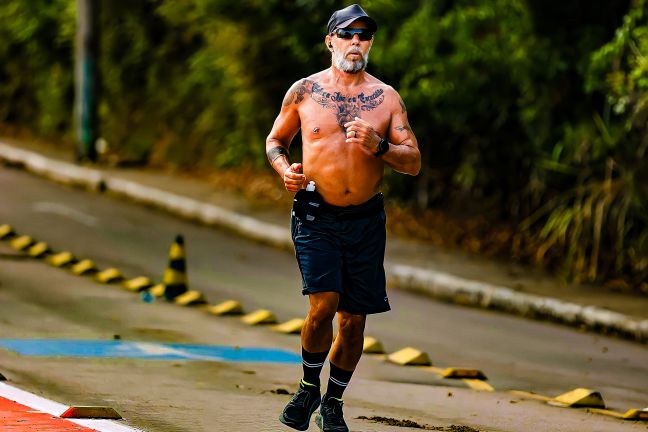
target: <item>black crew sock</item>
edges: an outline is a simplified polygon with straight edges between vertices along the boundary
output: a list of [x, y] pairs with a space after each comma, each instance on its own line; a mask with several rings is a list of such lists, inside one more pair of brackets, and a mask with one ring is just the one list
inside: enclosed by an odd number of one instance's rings
[[320, 388], [320, 374], [327, 356], [328, 354], [328, 350], [320, 353], [313, 353], [306, 351], [302, 346], [302, 363], [304, 375], [303, 380], [306, 383]]
[[327, 389], [325, 399], [332, 397], [337, 399], [341, 399], [344, 391], [347, 385], [351, 378], [354, 371], [348, 371], [340, 368], [336, 366], [332, 363], [330, 363], [330, 375]]

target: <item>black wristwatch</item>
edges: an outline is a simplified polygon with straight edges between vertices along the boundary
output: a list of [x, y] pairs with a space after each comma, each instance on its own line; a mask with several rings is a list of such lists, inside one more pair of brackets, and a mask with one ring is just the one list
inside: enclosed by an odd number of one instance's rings
[[381, 156], [389, 150], [389, 143], [385, 138], [381, 138], [381, 139], [378, 145], [378, 150], [372, 154], [377, 157]]

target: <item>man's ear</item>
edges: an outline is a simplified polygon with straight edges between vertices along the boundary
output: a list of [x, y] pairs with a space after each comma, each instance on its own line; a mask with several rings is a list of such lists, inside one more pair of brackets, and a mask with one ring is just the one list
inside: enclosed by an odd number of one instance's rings
[[331, 50], [332, 52], [332, 46], [331, 37], [330, 35], [326, 35], [325, 39], [325, 43], [330, 52]]

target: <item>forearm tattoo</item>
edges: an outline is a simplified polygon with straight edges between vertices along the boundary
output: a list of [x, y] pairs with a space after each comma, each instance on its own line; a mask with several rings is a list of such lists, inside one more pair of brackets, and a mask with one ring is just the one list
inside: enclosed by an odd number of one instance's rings
[[267, 151], [267, 155], [268, 159], [272, 165], [277, 158], [282, 155], [288, 158], [289, 154], [284, 147], [280, 146], [276, 146]]
[[307, 94], [316, 102], [323, 107], [334, 111], [338, 125], [344, 130], [344, 124], [352, 120], [356, 117], [361, 117], [361, 111], [370, 111], [382, 104], [385, 98], [384, 89], [377, 89], [372, 94], [367, 96], [362, 92], [354, 96], [348, 95], [343, 95], [339, 92], [330, 93], [317, 83], [309, 79], [305, 79], [290, 90], [284, 99], [283, 104], [285, 107], [293, 103], [298, 104], [304, 99], [304, 95]]

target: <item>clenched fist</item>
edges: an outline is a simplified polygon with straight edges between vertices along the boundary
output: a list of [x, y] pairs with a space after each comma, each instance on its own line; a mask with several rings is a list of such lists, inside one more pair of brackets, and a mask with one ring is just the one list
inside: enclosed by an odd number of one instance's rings
[[305, 175], [300, 172], [302, 168], [302, 163], [292, 163], [284, 172], [283, 178], [286, 190], [290, 192], [296, 192], [300, 190], [303, 186], [306, 181]]
[[374, 153], [379, 149], [377, 148], [381, 138], [370, 123], [356, 116], [353, 121], [347, 122], [344, 126], [346, 130], [346, 143], [356, 143], [362, 146], [369, 152]]

